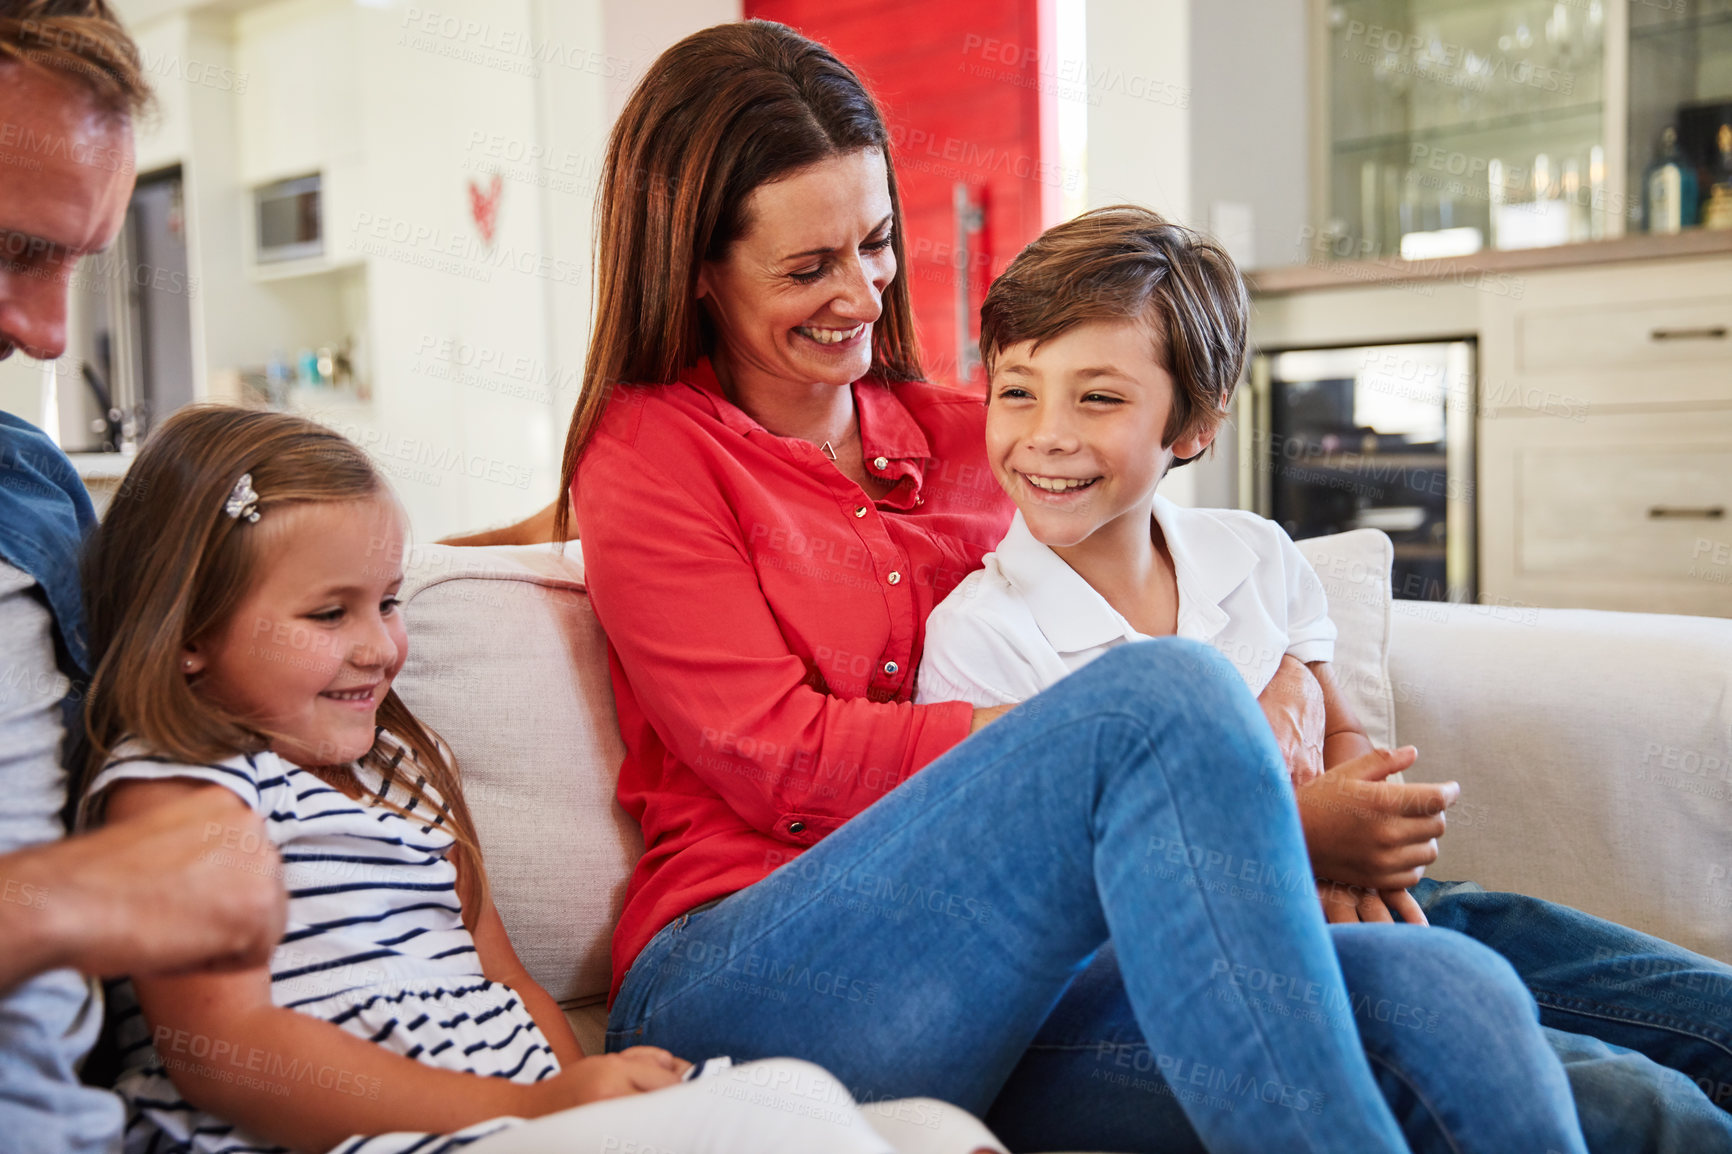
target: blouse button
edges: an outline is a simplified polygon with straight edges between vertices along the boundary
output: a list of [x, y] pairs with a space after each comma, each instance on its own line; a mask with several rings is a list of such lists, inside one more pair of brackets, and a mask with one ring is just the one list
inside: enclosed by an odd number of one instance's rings
[[899, 571], [891, 571], [887, 576], [888, 584], [895, 585], [899, 584], [902, 578]]
[[887, 468], [889, 462], [886, 457], [880, 456], [873, 459], [873, 465], [874, 469], [881, 471]]
[[854, 516], [857, 518], [862, 518], [866, 515], [867, 511], [866, 507], [861, 506], [854, 509]]
[[883, 669], [884, 673], [888, 675], [893, 675], [899, 672], [899, 664], [893, 661], [889, 661], [884, 664]]
[[797, 834], [804, 831], [805, 827], [805, 823], [796, 820], [789, 823], [788, 830], [791, 833]]

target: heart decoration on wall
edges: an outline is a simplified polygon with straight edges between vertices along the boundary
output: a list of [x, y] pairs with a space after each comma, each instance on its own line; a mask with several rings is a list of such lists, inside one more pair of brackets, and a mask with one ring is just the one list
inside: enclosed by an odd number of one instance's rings
[[503, 189], [502, 177], [494, 172], [485, 193], [473, 179], [468, 180], [468, 196], [471, 216], [483, 240], [488, 246], [492, 245], [496, 228], [498, 209]]

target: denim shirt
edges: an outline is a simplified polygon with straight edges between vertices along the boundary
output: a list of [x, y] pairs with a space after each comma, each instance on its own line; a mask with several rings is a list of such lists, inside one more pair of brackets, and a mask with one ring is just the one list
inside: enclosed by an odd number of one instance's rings
[[82, 541], [97, 522], [89, 496], [71, 461], [43, 432], [12, 414], [0, 409], [0, 559], [34, 578], [46, 598], [53, 620], [64, 673], [88, 673], [78, 561]]
[[[64, 737], [79, 715], [74, 685], [82, 679], [88, 661], [81, 608], [78, 557], [84, 534], [96, 523], [91, 503], [70, 461], [43, 433], [8, 413], [0, 412], [0, 855], [64, 836], [60, 813], [66, 801], [67, 776], [62, 763]], [[93, 1154], [119, 1149], [123, 1111], [116, 1095], [80, 1084], [77, 1072], [100, 1027], [101, 1007], [78, 972], [66, 969], [36, 975], [0, 998], [0, 1147], [25, 1154], [54, 1151]], [[0, 898], [39, 908], [54, 899], [51, 887], [7, 889]]]

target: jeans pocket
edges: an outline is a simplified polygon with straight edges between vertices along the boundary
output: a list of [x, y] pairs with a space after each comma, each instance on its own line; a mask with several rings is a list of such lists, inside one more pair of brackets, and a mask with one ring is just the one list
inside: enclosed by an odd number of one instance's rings
[[705, 907], [681, 915], [662, 928], [640, 952], [628, 970], [609, 1015], [605, 1046], [610, 1053], [637, 1044], [643, 1035], [646, 1015], [659, 978], [665, 975], [667, 962], [692, 916]]

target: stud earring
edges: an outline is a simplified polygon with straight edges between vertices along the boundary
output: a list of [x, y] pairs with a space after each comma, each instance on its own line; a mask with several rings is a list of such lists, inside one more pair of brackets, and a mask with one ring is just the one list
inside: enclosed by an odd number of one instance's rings
[[191, 672], [195, 662], [190, 658], [184, 658], [181, 665], [184, 671]]

